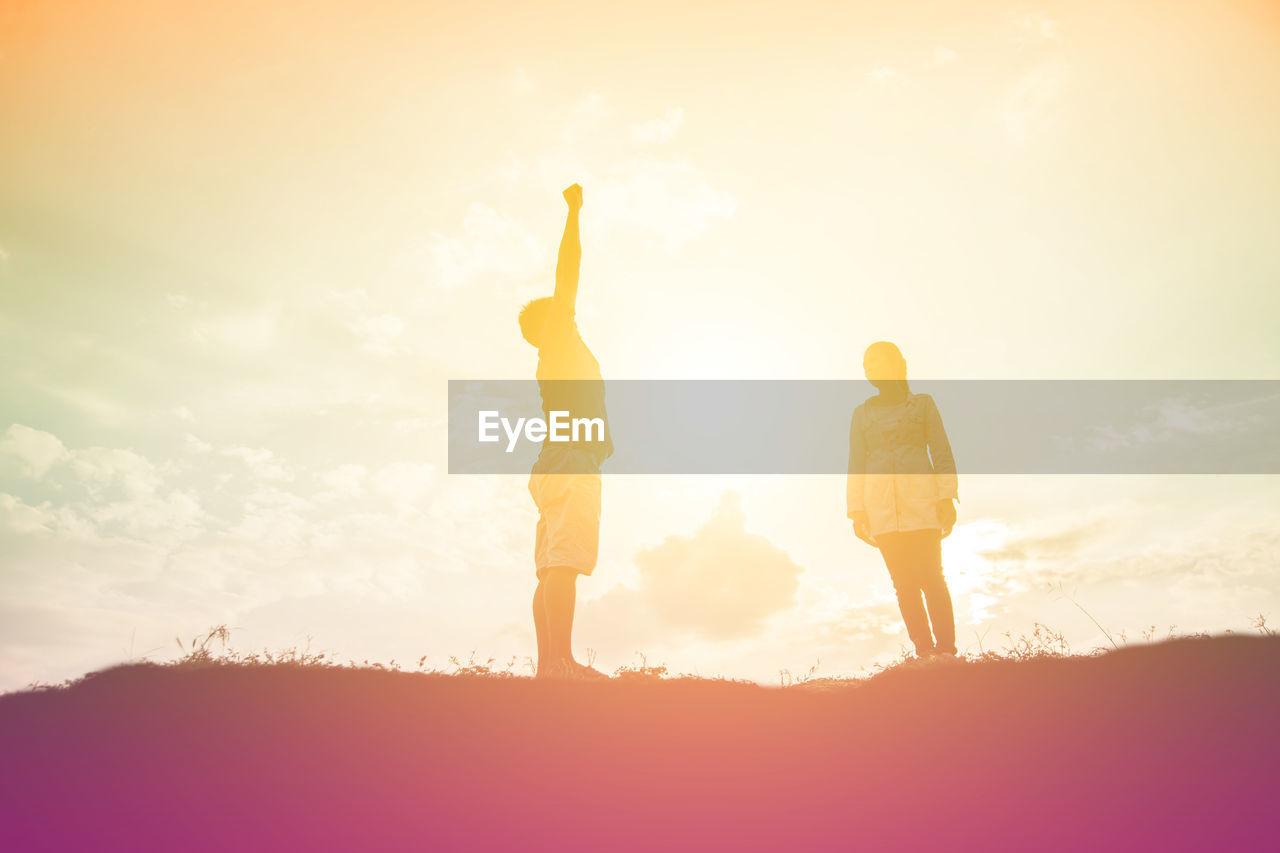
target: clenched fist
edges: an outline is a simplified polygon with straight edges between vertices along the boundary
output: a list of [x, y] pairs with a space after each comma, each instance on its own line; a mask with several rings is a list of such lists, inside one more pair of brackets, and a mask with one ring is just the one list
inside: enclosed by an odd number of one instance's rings
[[583, 206], [583, 192], [582, 187], [576, 183], [563, 190], [563, 195], [570, 209], [575, 211], [579, 209]]

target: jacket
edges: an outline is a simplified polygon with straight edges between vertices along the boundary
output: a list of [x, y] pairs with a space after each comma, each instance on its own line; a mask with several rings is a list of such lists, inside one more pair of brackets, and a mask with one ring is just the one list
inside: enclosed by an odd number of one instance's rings
[[909, 393], [905, 403], [892, 406], [879, 406], [864, 402], [853, 411], [850, 428], [850, 449], [847, 485], [847, 511], [850, 519], [859, 511], [867, 512], [871, 537], [888, 532], [917, 530], [942, 527], [937, 514], [937, 502], [958, 497], [954, 457], [934, 399], [928, 394]]

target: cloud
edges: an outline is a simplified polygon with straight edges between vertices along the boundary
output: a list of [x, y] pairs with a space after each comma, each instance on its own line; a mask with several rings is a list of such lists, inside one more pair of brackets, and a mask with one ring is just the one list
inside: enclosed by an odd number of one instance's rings
[[1086, 546], [1097, 540], [1099, 536], [1112, 530], [1115, 524], [1100, 519], [1085, 523], [1073, 525], [1064, 529], [1041, 532], [1028, 532], [1006, 539], [997, 546], [979, 551], [983, 558], [996, 562], [1016, 561], [1020, 563], [1059, 560], [1080, 554]]
[[659, 545], [642, 550], [634, 557], [639, 579], [638, 589], [618, 589], [607, 594], [592, 606], [592, 618], [635, 625], [646, 623], [712, 640], [729, 640], [747, 637], [760, 630], [768, 618], [793, 606], [802, 568], [764, 536], [747, 532], [738, 494], [727, 491], [709, 521], [691, 536], [672, 535]]
[[52, 521], [49, 504], [45, 502], [38, 506], [30, 506], [15, 496], [5, 493], [0, 493], [0, 521], [4, 529], [21, 534], [40, 532], [49, 532]]
[[[1127, 600], [1125, 592], [1100, 595], [1098, 591], [1116, 584], [1127, 590], [1141, 588], [1167, 590], [1180, 583], [1238, 591], [1252, 586], [1267, 587], [1280, 551], [1280, 534], [1275, 531], [1268, 515], [1225, 504], [1211, 515], [1196, 510], [1182, 517], [1172, 507], [1146, 500], [1138, 507], [1123, 502], [1098, 504], [1064, 518], [1031, 521], [1016, 526], [980, 521], [973, 526], [990, 528], [968, 555], [961, 555], [958, 564], [970, 576], [963, 591], [993, 598], [1003, 610], [1016, 606], [1019, 599], [1061, 588], [1070, 593], [1079, 588], [1105, 600]], [[1156, 608], [1144, 601], [1141, 612], [1163, 609], [1165, 602]], [[1165, 520], [1155, 525], [1151, 513]]]
[[161, 476], [154, 465], [144, 457], [127, 449], [98, 447], [91, 447], [74, 452], [70, 459], [70, 465], [79, 483], [87, 488], [90, 494], [96, 497], [117, 492], [127, 498], [145, 498], [155, 494], [160, 484]]
[[631, 125], [631, 135], [634, 140], [641, 143], [665, 143], [672, 140], [682, 125], [684, 116], [683, 107], [671, 107], [666, 110], [662, 118], [647, 121]]
[[[632, 124], [624, 137], [605, 122], [611, 111], [604, 96], [591, 91], [570, 105], [563, 121], [567, 138], [543, 153], [523, 158], [509, 152], [493, 167], [492, 176], [510, 187], [536, 181], [544, 192], [557, 194], [570, 183], [581, 182], [585, 189], [587, 210], [582, 223], [584, 237], [653, 238], [669, 252], [703, 235], [717, 219], [730, 219], [740, 205], [737, 196], [712, 184], [705, 172], [683, 155], [658, 156], [634, 148], [639, 145], [670, 142], [684, 125], [683, 107], [668, 107], [662, 117]], [[431, 232], [421, 253], [427, 263], [417, 263], [441, 290], [456, 290], [494, 277], [518, 291], [535, 283], [541, 290], [551, 269], [558, 240], [534, 236], [521, 220], [478, 201], [468, 208], [459, 233]], [[616, 152], [606, 159], [600, 159], [600, 151]]]
[[1275, 412], [1276, 395], [1270, 395], [1245, 400], [1211, 404], [1197, 403], [1185, 396], [1169, 397], [1146, 407], [1147, 420], [1121, 428], [1109, 425], [1094, 428], [1088, 444], [1091, 450], [1113, 451], [1170, 441], [1185, 436], [1220, 436], [1227, 433], [1243, 433], [1250, 430], [1265, 429], [1269, 416]]
[[403, 639], [451, 649], [459, 636], [474, 644], [492, 628], [454, 621], [450, 611], [527, 613], [527, 595], [494, 598], [494, 583], [478, 584], [471, 578], [509, 576], [526, 564], [534, 513], [526, 491], [501, 478], [441, 479], [432, 465], [401, 458], [383, 465], [330, 461], [317, 467], [287, 448], [212, 444], [193, 437], [175, 447], [176, 459], [151, 458], [121, 447], [71, 448], [49, 433], [17, 423], [0, 435], [0, 539], [6, 600], [16, 607], [39, 607], [41, 625], [75, 624], [56, 651], [35, 641], [30, 633], [0, 622], [0, 663], [27, 660], [20, 669], [1, 670], [0, 690], [37, 674], [75, 675], [114, 656], [102, 648], [101, 634], [138, 628], [140, 644], [222, 623], [240, 626], [243, 615], [297, 598], [331, 593], [352, 602], [364, 598], [417, 608], [428, 633], [405, 631]]
[[316, 477], [325, 489], [316, 494], [316, 501], [323, 502], [329, 500], [341, 500], [361, 497], [364, 492], [364, 483], [368, 468], [364, 465], [353, 463], [345, 463], [327, 471], [320, 472]]
[[435, 284], [444, 289], [456, 289], [487, 276], [501, 276], [513, 279], [524, 278], [546, 264], [549, 251], [542, 241], [535, 238], [521, 222], [484, 204], [472, 203], [462, 221], [462, 233], [458, 236], [449, 236], [436, 232], [429, 234], [426, 250], [434, 271]]
[[68, 457], [68, 451], [57, 437], [49, 433], [19, 424], [11, 424], [0, 440], [0, 462], [7, 460], [13, 464], [21, 475], [33, 478], [40, 478], [54, 464]]
[[242, 446], [234, 446], [221, 449], [220, 453], [225, 456], [240, 459], [250, 471], [255, 479], [272, 481], [279, 480], [292, 480], [294, 475], [270, 449], [264, 448], [254, 448]]
[[621, 169], [600, 181], [592, 189], [592, 203], [598, 206], [603, 227], [608, 230], [638, 229], [659, 239], [667, 250], [673, 250], [705, 233], [714, 220], [731, 218], [739, 205], [737, 198], [727, 191], [713, 187], [704, 173], [684, 158], [659, 159], [645, 154], [635, 156]]
[[137, 539], [145, 547], [184, 540], [194, 533], [204, 512], [192, 490], [166, 484], [166, 471], [129, 449], [96, 446], [71, 450], [52, 434], [14, 423], [0, 442], [0, 471], [20, 473], [22, 479], [14, 478], [10, 487], [15, 494], [6, 494], [0, 504], [0, 527], [19, 534], [46, 533], [66, 543], [103, 544]]
[[906, 640], [906, 631], [895, 599], [891, 596], [882, 600], [864, 601], [848, 607], [835, 617], [791, 629], [796, 645], [811, 645], [816, 653], [832, 652], [860, 643], [869, 644], [876, 654], [895, 649]]

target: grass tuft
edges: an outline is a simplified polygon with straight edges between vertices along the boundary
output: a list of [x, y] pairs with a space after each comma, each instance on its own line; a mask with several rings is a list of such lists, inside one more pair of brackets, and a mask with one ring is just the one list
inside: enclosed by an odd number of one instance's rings
[[[312, 652], [310, 635], [305, 648], [243, 653], [229, 647], [231, 631], [227, 625], [217, 625], [186, 643], [175, 638], [184, 655], [174, 660], [159, 663], [143, 660], [146, 665], [180, 669], [265, 666], [316, 669], [349, 668], [478, 679], [507, 679], [537, 672], [533, 658], [514, 656], [503, 665], [496, 658], [479, 659], [474, 649], [465, 661], [450, 655], [447, 669], [427, 666], [427, 654], [419, 658], [414, 670], [403, 670], [394, 658], [388, 663], [373, 661], [339, 663], [327, 652]], [[978, 652], [965, 654], [950, 665], [969, 665], [994, 661], [1032, 661], [1055, 658], [1096, 656], [1130, 644], [1123, 630], [1114, 635], [1102, 629], [1112, 649], [1101, 646], [1086, 652], [1074, 652], [1062, 633], [1036, 621], [1030, 634], [1004, 633], [1004, 647], [988, 650], [983, 645], [985, 634], [978, 637]], [[904, 645], [894, 659], [865, 668], [855, 675], [819, 676], [820, 660], [798, 675], [787, 668], [779, 671], [779, 686], [788, 689], [856, 686], [891, 673], [935, 665], [919, 659]], [[636, 651], [636, 663], [618, 667], [612, 674], [616, 680], [630, 682], [689, 680], [743, 683], [750, 681], [720, 676], [707, 677], [694, 673], [673, 673], [666, 664], [650, 665], [644, 652]], [[1208, 632], [1180, 633], [1171, 625], [1162, 638], [1154, 625], [1142, 631], [1142, 642], [1211, 637]], [[33, 681], [26, 686], [25, 691], [44, 691], [73, 687], [88, 675], [54, 684]], [[1249, 626], [1262, 636], [1275, 636], [1278, 631], [1268, 625], [1266, 615], [1258, 614]], [[587, 650], [588, 663], [595, 663], [595, 650]]]

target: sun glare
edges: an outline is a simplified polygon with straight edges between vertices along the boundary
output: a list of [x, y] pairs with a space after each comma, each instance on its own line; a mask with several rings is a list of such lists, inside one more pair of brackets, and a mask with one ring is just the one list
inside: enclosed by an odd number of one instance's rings
[[750, 347], [747, 342], [706, 329], [701, 336], [666, 341], [657, 356], [654, 366], [658, 376], [681, 379], [750, 379], [765, 376], [768, 364], [763, 349]]

